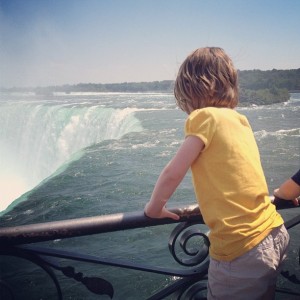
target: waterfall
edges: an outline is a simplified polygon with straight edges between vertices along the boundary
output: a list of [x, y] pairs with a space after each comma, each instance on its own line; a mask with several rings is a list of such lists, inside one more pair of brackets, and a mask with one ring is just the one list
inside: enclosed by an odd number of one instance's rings
[[36, 101], [16, 102], [0, 102], [0, 211], [5, 209], [13, 200], [34, 187], [44, 179], [49, 176], [76, 153], [89, 146], [107, 139], [119, 139], [126, 133], [143, 130], [139, 121], [134, 115], [134, 109], [114, 109], [88, 103], [77, 104], [67, 103], [47, 103]]

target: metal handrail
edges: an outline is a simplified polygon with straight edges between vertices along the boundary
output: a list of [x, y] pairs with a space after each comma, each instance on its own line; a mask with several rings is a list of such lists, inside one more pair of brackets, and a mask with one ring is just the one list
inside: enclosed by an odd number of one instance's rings
[[[66, 276], [82, 283], [91, 292], [97, 294], [105, 294], [112, 298], [114, 293], [114, 287], [110, 282], [100, 277], [88, 277], [77, 271], [74, 267], [60, 265], [59, 259], [63, 258], [72, 261], [78, 261], [128, 269], [145, 272], [174, 276], [181, 279], [175, 282], [169, 286], [152, 295], [149, 299], [162, 299], [175, 292], [184, 293], [190, 286], [199, 281], [204, 280], [208, 267], [208, 239], [205, 234], [194, 231], [181, 237], [181, 233], [191, 226], [204, 223], [197, 204], [192, 206], [169, 209], [180, 216], [180, 220], [166, 219], [155, 219], [147, 217], [142, 211], [107, 215], [50, 222], [41, 223], [10, 227], [4, 227], [0, 228], [0, 255], [5, 255], [23, 258], [35, 264], [44, 270], [49, 276], [55, 285], [58, 299], [63, 299], [63, 294], [60, 285], [55, 275], [52, 270], [60, 271]], [[192, 266], [188, 269], [176, 268], [175, 269], [159, 266], [151, 266], [128, 261], [124, 261], [112, 258], [104, 258], [75, 252], [71, 251], [34, 245], [21, 245], [53, 240], [118, 231], [129, 229], [133, 229], [168, 224], [179, 223], [173, 231], [169, 243], [169, 248], [174, 258], [180, 264], [186, 266]], [[187, 245], [184, 241], [195, 235], [199, 235], [204, 242], [201, 250], [197, 256], [193, 252], [189, 260], [185, 259], [181, 261], [181, 257], [176, 257], [175, 248], [176, 243], [182, 242], [183, 248], [186, 252]], [[6, 291], [7, 295], [11, 295], [9, 299], [14, 299], [13, 294], [13, 288], [0, 280], [0, 287]], [[205, 288], [206, 284], [202, 284], [200, 290]]]
[[115, 214], [98, 216], [57, 221], [10, 227], [6, 227], [0, 228], [0, 245], [15, 245], [40, 242], [58, 239], [82, 236], [110, 232], [138, 228], [183, 222], [190, 221], [188, 222], [196, 221], [200, 223], [204, 223], [197, 204], [186, 207], [174, 208], [169, 210], [181, 216], [179, 220], [167, 219], [155, 219], [145, 216], [142, 211]]
[[[64, 220], [9, 227], [0, 227], [0, 245], [15, 245], [40, 242], [66, 238], [82, 236], [110, 232], [131, 229], [162, 225], [183, 222], [191, 222], [195, 221], [204, 224], [203, 219], [197, 204], [196, 204], [185, 207], [171, 208], [170, 211], [179, 215], [181, 219], [175, 220], [167, 218], [161, 219], [154, 219], [148, 217], [141, 211], [114, 214]], [[295, 206], [290, 202], [276, 198], [274, 201], [277, 210], [291, 208]], [[290, 221], [288, 221], [286, 225], [290, 226]]]
[[[91, 292], [97, 294], [105, 294], [112, 298], [114, 294], [114, 286], [108, 281], [99, 277], [85, 277], [73, 267], [61, 265], [52, 258], [85, 262], [146, 272], [174, 276], [180, 279], [152, 295], [148, 299], [155, 300], [164, 299], [173, 293], [177, 293], [177, 299], [193, 299], [192, 296], [206, 289], [207, 272], [209, 259], [208, 254], [209, 241], [205, 233], [196, 228], [190, 228], [196, 224], [204, 224], [197, 204], [189, 206], [169, 209], [180, 216], [180, 220], [166, 219], [155, 219], [145, 216], [144, 212], [140, 211], [73, 219], [0, 228], [0, 255], [8, 255], [23, 258], [35, 264], [44, 270], [56, 285], [58, 300], [63, 298], [62, 290], [53, 270], [60, 271], [66, 276], [82, 283]], [[124, 261], [112, 258], [103, 258], [71, 251], [34, 245], [21, 245], [46, 241], [104, 233], [162, 225], [178, 223], [171, 233], [169, 241], [169, 249], [173, 257], [179, 264], [190, 268], [186, 269], [178, 268], [172, 269], [160, 266], [150, 266], [128, 261]], [[190, 251], [188, 247], [188, 240], [197, 235], [202, 241], [202, 248]], [[300, 223], [300, 215], [284, 222], [288, 230]], [[275, 200], [276, 209], [285, 209], [294, 207], [290, 202]], [[179, 243], [184, 252], [189, 258], [177, 256], [175, 243]], [[297, 278], [286, 271], [281, 274], [295, 284], [299, 284]], [[0, 285], [8, 294], [13, 295], [13, 290], [0, 280]], [[287, 290], [278, 289], [278, 292], [293, 295], [299, 296], [300, 294]]]

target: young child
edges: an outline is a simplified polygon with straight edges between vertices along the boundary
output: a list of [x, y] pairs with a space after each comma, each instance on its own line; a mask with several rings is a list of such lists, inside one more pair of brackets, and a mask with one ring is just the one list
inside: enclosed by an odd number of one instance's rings
[[210, 264], [208, 274], [208, 299], [234, 300], [243, 299], [273, 299], [275, 292], [276, 279], [289, 242], [289, 236], [283, 224], [283, 220], [271, 203], [265, 178], [262, 168], [258, 148], [252, 130], [246, 117], [234, 110], [238, 102], [238, 87], [237, 72], [231, 60], [222, 48], [208, 47], [198, 49], [189, 55], [181, 66], [175, 84], [174, 91], [178, 106], [189, 115], [185, 125], [185, 139], [176, 154], [163, 170], [155, 186], [150, 200], [145, 206], [145, 214], [152, 218], [170, 218], [178, 220], [179, 216], [169, 211], [165, 205], [187, 172], [191, 168], [194, 188], [197, 200], [205, 222], [210, 230]]

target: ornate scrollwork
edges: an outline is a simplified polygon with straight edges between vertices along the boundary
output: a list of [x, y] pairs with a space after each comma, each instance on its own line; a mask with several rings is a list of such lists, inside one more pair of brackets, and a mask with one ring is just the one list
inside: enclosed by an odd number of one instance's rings
[[[209, 241], [207, 235], [197, 228], [195, 226], [198, 223], [191, 223], [187, 222], [185, 223], [181, 223], [176, 226], [172, 232], [169, 239], [169, 249], [174, 259], [180, 264], [184, 266], [194, 266], [198, 265], [204, 261], [208, 257]], [[179, 243], [180, 249], [184, 251], [180, 253], [176, 250], [179, 248], [175, 246]], [[195, 227], [191, 228], [193, 226]]]
[[178, 294], [177, 299], [178, 300], [203, 300], [207, 299], [207, 283], [206, 281], [202, 281], [200, 282], [195, 282], [185, 287], [185, 289], [182, 289], [180, 293]]
[[[54, 261], [56, 260], [41, 256], [37, 254], [32, 251], [27, 251], [23, 249], [19, 248], [8, 248], [0, 251], [0, 255], [5, 255], [19, 257], [29, 261], [35, 264], [45, 271], [49, 276], [52, 280], [56, 288], [57, 292], [58, 299], [62, 299], [62, 292], [58, 281], [55, 274], [51, 268], [55, 269], [63, 273], [67, 277], [71, 278], [81, 283], [90, 291], [95, 294], [102, 295], [108, 295], [112, 300], [114, 292], [113, 286], [107, 281], [101, 278], [97, 277], [89, 277], [85, 276], [80, 272], [76, 272], [74, 268], [70, 266], [61, 266]], [[15, 299], [12, 288], [4, 281], [0, 280], [0, 298], [2, 300], [2, 295], [6, 295], [3, 299]]]
[[[0, 249], [0, 255], [4, 255], [17, 257], [22, 258], [40, 267], [50, 278], [53, 282], [56, 288], [57, 294], [58, 299], [62, 299], [62, 292], [58, 281], [53, 271], [49, 266], [45, 264], [45, 262], [40, 256], [24, 251], [21, 249], [7, 247], [9, 248], [6, 248]], [[1, 292], [9, 293], [10, 294], [6, 294], [11, 298], [3, 298], [6, 299], [15, 299], [15, 297], [13, 291], [6, 282], [2, 281], [1, 282]]]
[[[199, 208], [191, 207], [173, 210], [181, 216], [180, 222], [171, 233], [169, 240], [169, 249], [176, 262], [189, 268], [173, 268], [141, 264], [131, 261], [124, 261], [112, 258], [105, 258], [59, 249], [27, 245], [23, 245], [58, 238], [66, 238], [72, 236], [82, 236], [90, 234], [100, 233], [174, 223], [175, 221], [168, 219], [152, 219], [144, 216], [143, 212], [113, 215], [105, 217], [88, 218], [40, 224], [36, 224], [4, 228], [0, 228], [0, 255], [22, 258], [42, 268], [54, 283], [58, 299], [62, 299], [62, 291], [56, 275], [57, 271], [68, 277], [73, 279], [82, 284], [91, 292], [98, 295], [106, 295], [113, 298], [114, 292], [112, 284], [103, 278], [86, 276], [71, 266], [61, 265], [67, 263], [66, 261], [77, 261], [133, 270], [173, 276], [175, 280], [152, 295], [148, 300], [160, 300], [175, 295], [177, 300], [198, 300], [206, 298], [207, 287], [207, 274], [209, 262], [209, 242]], [[16, 287], [12, 287], [8, 284], [16, 282], [0, 273], [0, 299], [11, 300], [18, 296]], [[299, 278], [287, 271], [283, 271], [282, 275], [292, 283], [299, 285]], [[287, 229], [299, 224], [300, 220], [299, 214], [296, 218], [285, 222]], [[281, 293], [299, 296], [299, 293], [281, 289], [276, 289]]]
[[0, 299], [4, 299], [9, 300], [9, 299], [13, 300], [14, 298], [13, 288], [7, 283], [2, 280], [0, 280]]
[[114, 292], [114, 291], [113, 287], [110, 282], [98, 277], [87, 277], [82, 275], [84, 274], [80, 272], [76, 272], [74, 268], [70, 266], [62, 267], [61, 267], [57, 265], [52, 262], [50, 263], [48, 260], [47, 264], [51, 265], [54, 269], [61, 271], [65, 276], [73, 279], [81, 283], [90, 291], [95, 294], [102, 295], [106, 295], [110, 297], [112, 300]]

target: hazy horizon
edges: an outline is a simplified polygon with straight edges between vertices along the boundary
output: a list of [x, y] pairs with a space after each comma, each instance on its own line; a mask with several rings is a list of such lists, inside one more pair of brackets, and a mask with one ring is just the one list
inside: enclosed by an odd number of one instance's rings
[[[101, 82], [86, 82], [68, 83], [52, 85], [47, 85], [41, 86], [43, 85], [37, 86], [12, 86], [10, 87], [0, 86], [0, 90], [3, 89], [19, 89], [42, 88], [52, 87], [57, 86], [57, 87], [64, 86], [74, 86], [82, 84], [86, 85], [91, 84], [95, 85], [100, 84], [98, 85], [115, 84], [122, 84], [129, 83], [127, 84], [140, 83], [147, 83], [156, 82], [169, 81], [173, 81], [176, 79], [162, 79], [162, 80], [142, 81], [134, 81], [114, 82], [109, 82], [105, 83]], [[274, 69], [267, 70], [253, 69], [251, 70], [237, 70], [240, 71], [252, 71], [256, 70], [261, 71], [271, 71]], [[275, 69], [278, 71], [287, 71], [291, 70], [300, 69], [300, 68], [296, 68], [294, 69]]]
[[19, 87], [42, 87], [91, 83], [100, 84], [134, 82], [149, 82], [175, 79], [179, 66], [188, 54], [198, 47], [211, 46], [220, 46], [231, 56], [237, 69], [242, 70], [283, 70], [298, 69], [300, 65], [300, 41], [298, 37], [300, 33], [300, 1], [294, 0], [254, 0], [250, 1], [236, 0], [217, 1], [201, 0], [140, 0], [66, 0], [62, 1], [38, 0], [0, 0], [0, 88]]

